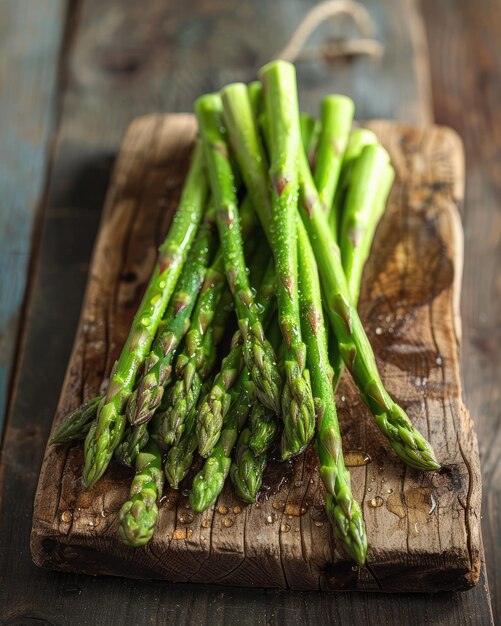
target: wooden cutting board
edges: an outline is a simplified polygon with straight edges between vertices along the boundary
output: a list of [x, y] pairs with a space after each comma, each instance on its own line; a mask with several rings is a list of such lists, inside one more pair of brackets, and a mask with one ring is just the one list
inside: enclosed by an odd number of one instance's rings
[[[90, 493], [81, 488], [82, 446], [47, 447], [34, 506], [31, 548], [35, 564], [64, 571], [196, 582], [298, 589], [354, 589], [376, 591], [429, 591], [466, 589], [478, 581], [480, 566], [480, 513], [481, 489], [477, 441], [471, 420], [462, 402], [459, 361], [460, 324], [459, 298], [463, 253], [463, 240], [458, 210], [463, 191], [463, 153], [456, 133], [443, 127], [413, 128], [389, 122], [369, 123], [390, 153], [397, 173], [386, 214], [381, 222], [364, 278], [360, 309], [387, 388], [431, 442], [444, 468], [439, 472], [421, 473], [408, 468], [395, 456], [375, 426], [348, 375], [343, 378], [337, 396], [346, 462], [350, 466], [354, 496], [362, 503], [369, 541], [367, 567], [357, 568], [335, 547], [323, 508], [324, 490], [320, 481], [313, 446], [292, 464], [271, 463], [258, 504], [245, 506], [235, 498], [228, 484], [213, 509], [197, 516], [189, 507], [186, 488], [164, 492], [155, 537], [147, 547], [135, 550], [120, 543], [116, 515], [128, 492], [132, 471], [113, 465]], [[155, 260], [156, 248], [166, 231], [176, 205], [196, 131], [195, 121], [191, 115], [152, 116], [136, 119], [127, 132], [116, 165], [91, 266], [80, 323], [53, 426], [54, 431], [68, 412], [96, 393], [117, 356]]]

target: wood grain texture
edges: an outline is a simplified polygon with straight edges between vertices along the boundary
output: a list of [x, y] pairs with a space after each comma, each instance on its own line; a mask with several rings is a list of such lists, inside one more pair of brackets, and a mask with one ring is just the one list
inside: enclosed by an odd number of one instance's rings
[[446, 0], [431, 2], [427, 0], [422, 2], [434, 62], [432, 68], [435, 114], [438, 121], [453, 126], [464, 140], [466, 155], [466, 195], [462, 213], [466, 242], [462, 305], [461, 309], [464, 329], [463, 360], [466, 365], [463, 370], [465, 397], [475, 419], [479, 437], [484, 489], [483, 510], [483, 528], [494, 614], [501, 622], [501, 414], [500, 405], [501, 355], [501, 154], [501, 46], [501, 5], [491, 0], [483, 0], [473, 3], [461, 0], [453, 3]]
[[1, 197], [0, 220], [0, 378], [0, 436], [2, 432], [9, 383], [12, 370], [32, 243], [32, 228], [43, 195], [48, 162], [48, 155], [55, 125], [57, 89], [58, 58], [64, 30], [66, 0], [6, 0], [0, 3], [0, 126], [2, 130], [2, 146], [0, 150], [0, 189]]
[[[451, 130], [435, 127], [422, 131], [383, 122], [370, 124], [390, 152], [398, 175], [387, 213], [379, 229], [362, 292], [361, 312], [378, 357], [384, 381], [420, 429], [428, 435], [444, 467], [441, 472], [425, 474], [406, 469], [388, 449], [347, 376], [339, 388], [339, 407], [345, 452], [362, 451], [372, 458], [371, 464], [352, 468], [353, 493], [362, 502], [370, 544], [367, 567], [356, 571], [334, 547], [323, 507], [323, 492], [313, 448], [291, 465], [272, 464], [264, 479], [265, 489], [258, 505], [242, 506], [227, 484], [213, 511], [194, 516], [184, 490], [166, 492], [154, 539], [144, 551], [123, 547], [117, 533], [117, 512], [127, 496], [131, 472], [114, 466], [90, 493], [83, 492], [79, 482], [83, 455], [80, 447], [49, 447], [43, 463], [35, 505], [31, 550], [37, 564], [61, 570], [163, 578], [174, 581], [304, 589], [360, 589], [378, 591], [431, 591], [468, 588], [478, 580], [480, 569], [479, 505], [480, 489], [477, 443], [468, 415], [461, 401], [458, 355], [460, 328], [457, 312], [462, 256], [462, 235], [455, 206], [462, 198], [463, 170], [461, 144]], [[115, 170], [94, 255], [81, 321], [57, 412], [56, 426], [68, 411], [95, 394], [121, 347], [155, 259], [155, 251], [175, 207], [195, 130], [194, 118], [187, 116], [152, 116], [136, 120], [128, 131]]]

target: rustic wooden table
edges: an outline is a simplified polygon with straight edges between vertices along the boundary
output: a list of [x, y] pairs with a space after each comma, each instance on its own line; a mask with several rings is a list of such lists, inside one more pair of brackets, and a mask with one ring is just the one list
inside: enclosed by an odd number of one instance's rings
[[[0, 461], [0, 614], [2, 623], [97, 624], [172, 622], [178, 624], [228, 623], [271, 624], [279, 623], [452, 624], [491, 624], [493, 615], [501, 616], [501, 507], [499, 454], [501, 415], [499, 404], [501, 306], [499, 268], [501, 233], [498, 204], [501, 192], [499, 103], [501, 99], [501, 5], [495, 0], [401, 0], [364, 0], [387, 52], [380, 62], [366, 58], [333, 66], [303, 62], [298, 67], [303, 109], [314, 111], [321, 94], [337, 90], [355, 97], [359, 119], [382, 117], [423, 124], [433, 120], [457, 128], [465, 143], [467, 172], [463, 218], [466, 248], [462, 303], [464, 383], [466, 402], [476, 422], [483, 464], [484, 496], [483, 530], [487, 559], [479, 586], [465, 594], [391, 595], [295, 593], [168, 584], [59, 574], [34, 568], [28, 548], [32, 505], [41, 459], [77, 324], [90, 256], [111, 166], [122, 132], [133, 117], [150, 111], [189, 111], [194, 97], [232, 80], [253, 78], [256, 69], [281, 48], [313, 2], [282, 0], [233, 3], [228, 0], [150, 0], [140, 3], [130, 0], [4, 0], [0, 5], [0, 125], [3, 134], [0, 155], [0, 271], [0, 418], [6, 414]], [[319, 38], [352, 31], [349, 21], [323, 27]]]

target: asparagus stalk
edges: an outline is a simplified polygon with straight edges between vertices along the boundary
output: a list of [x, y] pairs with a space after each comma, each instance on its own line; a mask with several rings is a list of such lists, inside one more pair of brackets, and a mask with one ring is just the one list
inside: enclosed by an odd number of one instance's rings
[[395, 451], [407, 464], [417, 469], [432, 470], [440, 468], [430, 444], [413, 426], [403, 409], [394, 402], [384, 387], [378, 371], [373, 351], [357, 312], [356, 307], [352, 304], [347, 282], [341, 262], [341, 253], [328, 226], [327, 219], [313, 181], [304, 151], [301, 148], [299, 165], [300, 179], [300, 202], [302, 218], [313, 246], [319, 270], [324, 296], [324, 303], [333, 329], [336, 335], [343, 360], [352, 374], [364, 401], [374, 416], [380, 429], [387, 438]]
[[250, 435], [248, 444], [255, 455], [264, 454], [276, 438], [279, 429], [276, 415], [261, 403], [257, 402], [252, 408], [250, 419]]
[[176, 349], [190, 324], [190, 317], [203, 282], [209, 261], [215, 246], [213, 231], [215, 215], [214, 207], [212, 205], [206, 213], [202, 224], [197, 233], [193, 246], [188, 255], [187, 261], [181, 273], [175, 292], [167, 310], [165, 324], [154, 341], [150, 352], [145, 360], [142, 375], [137, 388], [130, 395], [127, 407], [127, 415], [131, 424], [136, 425], [149, 421], [160, 403], [164, 392], [164, 386], [170, 374], [172, 360]]
[[[249, 420], [250, 435], [248, 443], [250, 448], [256, 456], [264, 454], [276, 438], [279, 428], [276, 414], [257, 401], [252, 408]], [[267, 326], [267, 332], [269, 339], [277, 354], [278, 359], [277, 366], [280, 370], [283, 368], [283, 363], [281, 345], [281, 334], [277, 318]]]
[[115, 450], [115, 459], [122, 465], [133, 467], [138, 455], [148, 442], [149, 438], [148, 423], [144, 422], [137, 426], [129, 426], [125, 431], [123, 439]]
[[316, 156], [318, 147], [318, 143], [321, 131], [321, 124], [317, 119], [305, 113], [300, 113], [300, 126], [302, 143], [305, 149], [310, 166], [313, 167], [316, 160]]
[[160, 450], [153, 437], [137, 456], [135, 469], [136, 473], [131, 486], [129, 499], [122, 506], [119, 513], [119, 530], [122, 540], [127, 544], [133, 547], [139, 547], [148, 543], [153, 535], [157, 521], [158, 513], [157, 500], [161, 497], [164, 481], [164, 477], [161, 466], [162, 462]]
[[[179, 439], [185, 418], [197, 404], [203, 381], [212, 369], [216, 356], [216, 349], [223, 334], [233, 299], [227, 287], [224, 271], [224, 257], [220, 248], [212, 265], [207, 271], [205, 278], [191, 321], [190, 329], [186, 336], [184, 349], [177, 359], [176, 372], [178, 379], [173, 386], [170, 405], [164, 414], [161, 429], [161, 443], [166, 447]], [[242, 236], [248, 236], [255, 223], [255, 219], [250, 200], [246, 199], [242, 202], [241, 213]], [[213, 323], [215, 314], [217, 319], [217, 325], [223, 332], [213, 332]], [[210, 338], [205, 336], [210, 332]]]
[[222, 92], [226, 121], [237, 160], [245, 183], [274, 253], [277, 276], [277, 295], [280, 325], [285, 342], [284, 370], [286, 382], [282, 395], [282, 414], [285, 424], [282, 449], [283, 458], [287, 458], [303, 451], [313, 435], [314, 427], [314, 408], [308, 371], [305, 367], [305, 346], [301, 339], [297, 285], [296, 209], [297, 205], [297, 149], [300, 140], [298, 107], [293, 67], [278, 62], [270, 64], [261, 70], [260, 76], [263, 84], [266, 115], [268, 123], [269, 149], [272, 164], [270, 169], [273, 191], [271, 197], [269, 192], [266, 157], [257, 131], [247, 90], [243, 84], [228, 85]]
[[222, 105], [220, 97], [216, 93], [198, 98], [195, 107], [203, 140], [211, 187], [217, 209], [217, 222], [224, 256], [226, 276], [234, 298], [239, 327], [243, 338], [243, 352], [245, 361], [255, 383], [261, 401], [271, 408], [278, 411], [280, 399], [281, 380], [275, 366], [275, 356], [269, 342], [266, 340], [246, 271], [237, 202], [234, 186], [234, 179], [222, 124]]
[[[231, 350], [222, 362], [221, 369], [215, 378], [212, 387], [201, 404], [198, 412], [197, 433], [199, 451], [202, 456], [207, 457], [218, 440], [225, 416], [230, 406], [231, 399], [230, 391], [244, 365], [241, 333], [237, 332], [233, 338]], [[273, 301], [275, 282], [275, 275], [273, 263], [269, 262], [260, 284], [256, 301], [259, 312], [259, 318], [264, 327], [267, 323], [273, 311]]]
[[287, 458], [303, 451], [313, 436], [315, 422], [313, 401], [308, 371], [305, 367], [305, 346], [301, 339], [301, 326], [299, 316], [299, 301], [297, 291], [297, 248], [296, 244], [297, 188], [297, 150], [300, 140], [298, 107], [293, 65], [276, 62], [265, 66], [259, 73], [263, 84], [271, 164], [270, 173], [274, 189], [270, 197], [268, 183], [267, 162], [253, 115], [250, 100], [245, 85], [239, 83], [226, 86], [222, 92], [226, 121], [235, 155], [252, 202], [270, 242], [274, 255], [277, 274], [277, 295], [280, 325], [285, 343], [284, 365], [285, 383], [282, 395], [282, 415], [285, 427], [282, 442], [282, 457]]
[[336, 240], [338, 239], [341, 221], [342, 221], [342, 211], [345, 199], [346, 191], [350, 182], [353, 164], [360, 154], [363, 148], [367, 145], [375, 145], [378, 143], [377, 136], [370, 130], [363, 128], [356, 128], [351, 131], [347, 147], [343, 159], [342, 167], [338, 185], [336, 189], [332, 206], [329, 214], [329, 223], [332, 232]]
[[230, 455], [237, 440], [238, 434], [247, 420], [252, 404], [256, 399], [256, 388], [251, 379], [248, 368], [244, 367], [232, 392], [233, 400], [230, 410], [227, 412], [219, 439], [206, 460], [201, 471], [195, 476], [189, 498], [192, 509], [196, 512], [201, 512], [213, 505], [224, 487], [224, 483], [230, 470], [231, 462]]
[[104, 395], [98, 395], [93, 398], [79, 407], [67, 417], [54, 436], [51, 440], [50, 444], [60, 444], [78, 440], [85, 439], [93, 421], [95, 420], [98, 410], [100, 404], [104, 398]]
[[196, 419], [197, 409], [195, 405], [191, 409], [185, 421], [184, 429], [175, 445], [171, 447], [167, 454], [164, 467], [164, 472], [170, 486], [174, 489], [178, 489], [180, 483], [186, 475], [193, 461], [193, 454], [197, 447], [196, 426]]
[[147, 355], [161, 319], [171, 296], [200, 222], [206, 202], [208, 190], [201, 146], [197, 143], [176, 214], [168, 234], [160, 247], [157, 263], [138, 310], [133, 321], [130, 332], [118, 360], [114, 366], [104, 401], [99, 408], [96, 422], [90, 429], [85, 441], [83, 482], [86, 489], [90, 489], [102, 475], [123, 435], [126, 420], [125, 406], [133, 387], [138, 369]]
[[[381, 145], [369, 145], [364, 148], [354, 164], [343, 213], [340, 240], [340, 245], [342, 260], [352, 301], [355, 305], [358, 301], [363, 266], [368, 256], [375, 229], [380, 213], [379, 207], [382, 200], [380, 196], [382, 186], [387, 195], [388, 189], [388, 182], [392, 182], [393, 174], [389, 161], [389, 155]], [[391, 177], [386, 180], [387, 172], [391, 172]]]
[[304, 226], [298, 228], [298, 238], [302, 324], [307, 345], [307, 359], [312, 376], [312, 383], [317, 413], [317, 449], [320, 462], [320, 475], [327, 491], [326, 498], [326, 508], [335, 536], [341, 543], [348, 554], [360, 564], [364, 564], [367, 548], [367, 541], [361, 509], [352, 494], [350, 486], [350, 475], [344, 464], [341, 441], [332, 385], [333, 372], [328, 359], [327, 339], [322, 309], [322, 302], [316, 261]]
[[245, 502], [251, 503], [256, 500], [256, 496], [262, 484], [263, 473], [266, 465], [266, 455], [262, 453], [256, 455], [250, 446], [251, 431], [248, 427], [241, 431], [236, 447], [234, 458], [230, 468], [230, 477], [234, 486], [236, 495]]
[[344, 154], [347, 147], [354, 111], [354, 103], [350, 98], [340, 95], [331, 95], [323, 99], [321, 105], [321, 128], [315, 164], [315, 174], [314, 178], [320, 200], [326, 213], [330, 213], [341, 170]]

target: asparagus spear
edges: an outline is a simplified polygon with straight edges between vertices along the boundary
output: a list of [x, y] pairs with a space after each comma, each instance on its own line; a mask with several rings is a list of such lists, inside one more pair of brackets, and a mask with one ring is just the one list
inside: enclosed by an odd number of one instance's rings
[[270, 173], [273, 185], [273, 194], [269, 193], [266, 158], [255, 123], [249, 98], [245, 85], [236, 84], [225, 87], [222, 92], [226, 121], [241, 173], [274, 253], [277, 276], [277, 295], [280, 325], [285, 342], [284, 365], [286, 383], [282, 395], [282, 414], [285, 424], [282, 442], [282, 456], [287, 458], [303, 451], [313, 435], [314, 427], [314, 409], [308, 371], [305, 367], [305, 346], [301, 339], [297, 285], [297, 247], [295, 241], [297, 194], [297, 149], [300, 139], [297, 99], [294, 70], [292, 66], [278, 62], [270, 64], [261, 70], [260, 75], [263, 84], [271, 161]]
[[263, 473], [266, 465], [266, 455], [262, 453], [256, 455], [250, 446], [251, 432], [249, 428], [245, 428], [241, 432], [237, 443], [233, 462], [231, 463], [230, 474], [231, 479], [234, 486], [236, 495], [245, 502], [253, 503], [256, 499], [256, 496], [262, 484]]
[[250, 419], [250, 430], [249, 445], [255, 455], [264, 454], [276, 438], [279, 430], [276, 414], [260, 403], [258, 401], [252, 408]]
[[[163, 417], [161, 431], [162, 445], [168, 446], [179, 438], [184, 421], [198, 401], [202, 382], [211, 371], [216, 355], [216, 348], [224, 333], [225, 325], [230, 312], [233, 299], [228, 289], [224, 273], [224, 262], [222, 250], [220, 248], [211, 266], [207, 271], [191, 321], [190, 329], [186, 336], [185, 346], [176, 363], [176, 374], [178, 378], [173, 387], [171, 394], [171, 402]], [[246, 197], [241, 206], [241, 214], [242, 236], [247, 237], [255, 224], [255, 218], [250, 201]], [[214, 335], [212, 325], [215, 314], [217, 318], [217, 324], [223, 331]], [[206, 340], [207, 332], [212, 335]]]
[[175, 445], [171, 447], [167, 454], [164, 466], [164, 472], [170, 486], [175, 489], [178, 489], [180, 483], [186, 475], [193, 461], [193, 455], [197, 445], [196, 428], [195, 430], [196, 422], [197, 407], [193, 405], [185, 421], [184, 429]]
[[248, 368], [244, 367], [232, 392], [233, 401], [229, 411], [227, 412], [219, 439], [206, 460], [201, 471], [195, 476], [189, 498], [192, 509], [197, 512], [201, 512], [213, 505], [224, 487], [224, 483], [230, 470], [231, 462], [230, 456], [240, 431], [247, 420], [252, 404], [256, 399], [256, 388], [251, 379]]
[[269, 343], [265, 337], [246, 271], [240, 227], [240, 221], [234, 185], [234, 180], [222, 123], [222, 105], [220, 97], [216, 93], [198, 98], [195, 106], [203, 141], [211, 186], [217, 209], [217, 222], [224, 256], [226, 276], [234, 298], [239, 327], [243, 337], [243, 355], [262, 402], [278, 411], [280, 399], [281, 380], [275, 366], [275, 356]]
[[136, 460], [138, 455], [148, 442], [149, 438], [148, 423], [144, 422], [137, 426], [129, 426], [125, 431], [123, 439], [115, 450], [115, 458], [120, 464], [132, 467]]
[[341, 543], [348, 554], [360, 564], [364, 564], [367, 548], [367, 541], [361, 509], [352, 494], [350, 486], [350, 475], [344, 464], [341, 441], [332, 385], [333, 372], [328, 359], [327, 339], [322, 309], [322, 302], [317, 267], [313, 251], [304, 226], [298, 228], [298, 238], [302, 324], [307, 345], [307, 359], [312, 376], [312, 383], [317, 413], [317, 449], [320, 462], [320, 475], [327, 491], [326, 498], [326, 508], [335, 536]]
[[199, 375], [194, 375], [187, 393], [184, 392], [184, 381], [177, 381], [183, 383], [180, 385], [175, 384], [171, 389], [169, 393], [169, 405], [166, 411], [160, 415], [159, 441], [162, 448], [167, 449], [173, 444], [178, 441], [184, 429], [184, 423], [185, 419], [196, 405], [202, 385], [202, 381]]
[[[220, 371], [215, 378], [212, 387], [201, 404], [198, 412], [197, 433], [199, 451], [202, 456], [207, 457], [218, 439], [222, 428], [224, 418], [230, 406], [230, 391], [244, 365], [241, 333], [237, 332], [233, 338], [231, 350], [222, 362]], [[260, 284], [256, 301], [261, 323], [265, 326], [273, 310], [273, 301], [275, 282], [275, 275], [273, 263], [269, 262]]]
[[163, 327], [153, 342], [152, 348], [145, 360], [141, 378], [137, 387], [128, 398], [127, 415], [131, 424], [136, 425], [149, 421], [160, 403], [164, 392], [164, 387], [171, 370], [171, 363], [177, 346], [190, 324], [190, 317], [203, 282], [209, 261], [215, 246], [213, 231], [215, 215], [214, 207], [210, 206], [205, 215], [178, 281], [175, 292], [167, 310]]
[[119, 531], [123, 541], [133, 547], [139, 547], [148, 543], [153, 535], [157, 520], [158, 514], [157, 500], [161, 497], [164, 481], [164, 477], [161, 465], [162, 461], [160, 449], [152, 437], [144, 448], [137, 456], [135, 469], [136, 473], [131, 486], [129, 499], [122, 506], [119, 513]]
[[330, 212], [341, 169], [344, 154], [347, 147], [354, 111], [354, 103], [350, 98], [340, 95], [331, 95], [323, 99], [321, 105], [321, 128], [315, 164], [315, 174], [314, 178], [320, 200], [326, 213]]
[[300, 126], [302, 143], [305, 149], [310, 166], [313, 167], [317, 157], [318, 143], [321, 131], [321, 124], [317, 119], [308, 114], [302, 113], [300, 115]]
[[440, 467], [428, 442], [413, 426], [403, 409], [394, 402], [382, 384], [372, 349], [355, 307], [352, 303], [345, 275], [342, 267], [340, 250], [328, 226], [327, 219], [313, 181], [304, 150], [300, 149], [299, 158], [301, 214], [313, 246], [323, 289], [325, 306], [338, 341], [342, 358], [352, 374], [364, 401], [374, 416], [380, 429], [387, 438], [395, 452], [410, 466], [424, 470], [434, 470]]
[[378, 223], [374, 216], [379, 215], [380, 189], [389, 165], [389, 155], [381, 145], [371, 145], [363, 148], [361, 153], [354, 163], [351, 178], [351, 183], [348, 190], [342, 218], [340, 241], [340, 246], [343, 266], [347, 277], [348, 288], [353, 302], [357, 303], [358, 299], [362, 270], [368, 255], [375, 227]]
[[355, 128], [351, 132], [343, 159], [342, 167], [338, 185], [336, 189], [332, 206], [329, 214], [329, 223], [332, 232], [336, 240], [338, 239], [340, 226], [342, 219], [342, 211], [345, 199], [346, 191], [350, 181], [353, 164], [360, 154], [363, 148], [367, 145], [375, 145], [378, 143], [377, 136], [370, 130], [363, 128]]
[[[262, 455], [266, 452], [277, 436], [279, 428], [276, 414], [257, 401], [252, 408], [249, 420], [250, 435], [248, 443], [250, 448], [256, 456]], [[267, 334], [271, 343], [274, 348], [278, 358], [277, 366], [280, 371], [283, 367], [283, 362], [281, 344], [281, 334], [277, 319], [274, 319], [267, 327]]]
[[201, 146], [197, 143], [176, 214], [168, 234], [160, 247], [157, 263], [138, 310], [133, 321], [130, 332], [118, 360], [114, 366], [104, 401], [98, 411], [96, 422], [91, 427], [85, 441], [83, 482], [86, 489], [90, 489], [103, 474], [112, 457], [114, 450], [122, 438], [126, 421], [125, 406], [134, 384], [137, 371], [148, 352], [163, 314], [173, 291], [200, 222], [206, 202], [208, 190]]
[[66, 443], [77, 440], [85, 439], [92, 423], [95, 419], [98, 411], [99, 406], [105, 395], [98, 395], [93, 398], [79, 407], [67, 417], [54, 436], [51, 440], [50, 444], [59, 444]]

